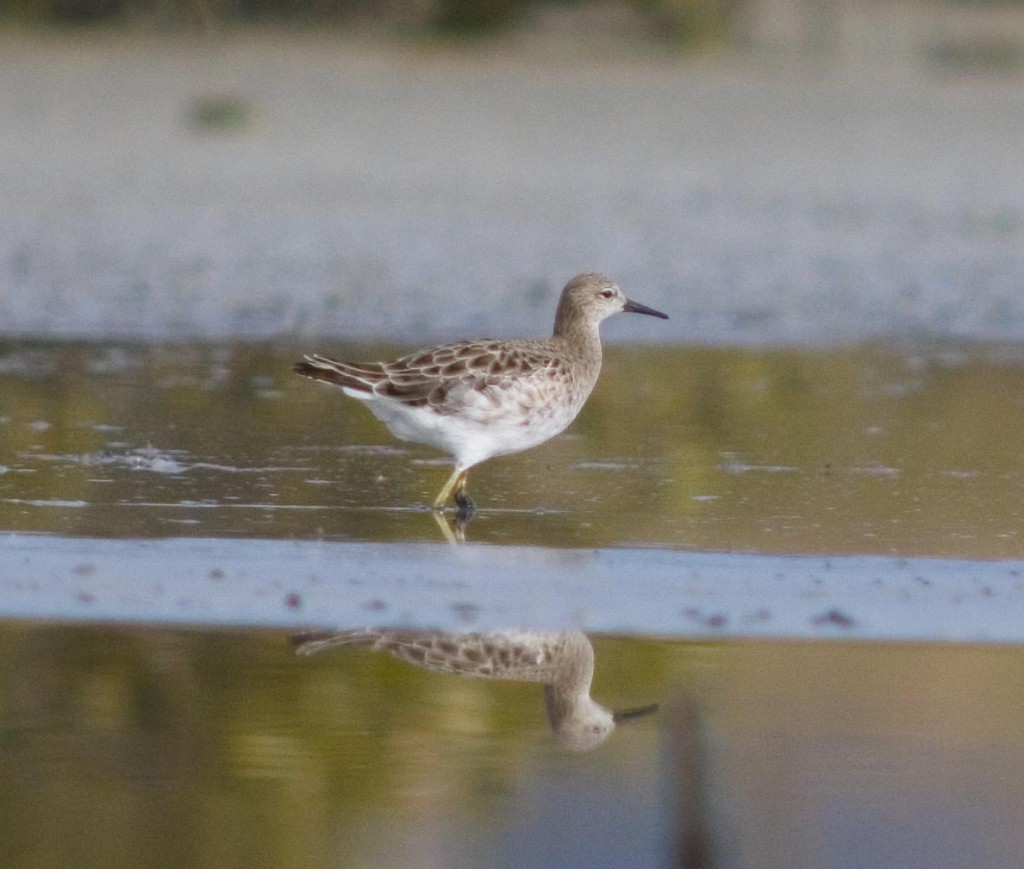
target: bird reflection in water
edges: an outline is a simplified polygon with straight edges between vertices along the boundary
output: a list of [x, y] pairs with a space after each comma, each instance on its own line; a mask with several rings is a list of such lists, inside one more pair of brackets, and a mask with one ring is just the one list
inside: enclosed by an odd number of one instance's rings
[[508, 631], [483, 634], [476, 633], [456, 634], [434, 631], [387, 629], [364, 629], [338, 632], [298, 634], [291, 639], [300, 654], [311, 654], [337, 647], [363, 647], [387, 652], [413, 665], [436, 672], [480, 678], [539, 683], [543, 685], [546, 711], [555, 739], [571, 751], [588, 751], [604, 743], [617, 725], [638, 719], [657, 711], [657, 704], [615, 712], [597, 703], [589, 696], [594, 669], [594, 649], [588, 638], [581, 632]]

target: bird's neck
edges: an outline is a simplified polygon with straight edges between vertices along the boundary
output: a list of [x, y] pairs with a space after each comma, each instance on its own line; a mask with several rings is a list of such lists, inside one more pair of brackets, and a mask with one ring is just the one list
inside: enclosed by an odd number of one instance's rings
[[554, 339], [563, 343], [571, 352], [580, 357], [600, 361], [602, 356], [602, 348], [598, 324], [592, 321], [567, 313], [560, 307], [555, 323], [554, 334]]
[[559, 301], [555, 316], [554, 327], [554, 336], [562, 336], [573, 332], [581, 327], [586, 328], [590, 326], [596, 331], [597, 324], [590, 318], [585, 316], [579, 307], [573, 304], [568, 296], [564, 294]]

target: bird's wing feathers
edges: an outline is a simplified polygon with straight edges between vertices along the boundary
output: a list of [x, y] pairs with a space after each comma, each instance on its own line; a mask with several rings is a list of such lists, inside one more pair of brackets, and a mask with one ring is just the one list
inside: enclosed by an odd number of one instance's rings
[[290, 643], [296, 647], [297, 654], [308, 655], [340, 646], [371, 646], [379, 640], [379, 632], [364, 630], [349, 630], [347, 631], [318, 631], [298, 633], [293, 635], [289, 638]]
[[432, 671], [488, 679], [502, 679], [546, 683], [555, 677], [555, 664], [558, 651], [558, 635], [554, 635], [554, 642], [542, 634], [508, 633], [451, 635], [440, 632], [396, 632], [392, 634], [384, 633], [376, 647], [385, 649], [398, 658]]
[[309, 633], [292, 636], [291, 641], [298, 653], [307, 655], [335, 647], [368, 647], [387, 652], [400, 659], [419, 667], [437, 672], [481, 678], [547, 683], [555, 678], [559, 655], [564, 652], [567, 634], [523, 631], [499, 632], [492, 634], [449, 634], [445, 632], [391, 629], [365, 629], [337, 632]]
[[562, 366], [557, 354], [534, 342], [512, 343], [492, 341], [468, 341], [428, 348], [390, 362], [346, 363], [318, 355], [308, 356], [294, 367], [298, 374], [359, 392], [381, 396], [413, 406], [427, 405], [441, 413], [448, 412], [468, 390], [478, 391], [491, 387], [500, 388], [525, 376], [535, 377]]
[[338, 361], [321, 355], [306, 355], [304, 361], [296, 364], [294, 368], [295, 373], [316, 380], [347, 388], [363, 391], [371, 391], [375, 383], [386, 376], [383, 363], [350, 363]]

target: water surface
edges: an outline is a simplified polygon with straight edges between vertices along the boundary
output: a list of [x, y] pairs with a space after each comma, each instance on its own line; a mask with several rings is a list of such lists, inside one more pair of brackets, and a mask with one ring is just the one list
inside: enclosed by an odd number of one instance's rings
[[896, 865], [932, 869], [1019, 865], [1024, 780], [1021, 655], [1020, 648], [810, 644], [694, 644], [595, 637], [595, 699], [615, 707], [660, 700], [659, 715], [620, 729], [592, 753], [566, 753], [549, 734], [538, 685], [478, 681], [424, 672], [376, 652], [351, 650], [298, 659], [280, 634], [231, 634], [7, 625], [0, 632], [3, 708], [0, 819], [5, 845], [0, 865], [13, 867], [206, 866], [706, 866], [775, 869]]
[[[1019, 496], [1024, 478], [1019, 432], [1024, 431], [1024, 356], [1018, 347], [921, 344], [902, 347], [867, 346], [838, 351], [611, 348], [600, 383], [580, 417], [566, 434], [532, 451], [488, 462], [471, 473], [471, 489], [483, 510], [467, 534], [474, 542], [565, 547], [651, 546], [744, 552], [915, 555], [976, 558], [1022, 557]], [[444, 458], [428, 448], [398, 442], [359, 404], [289, 373], [298, 349], [259, 345], [173, 346], [6, 344], [0, 357], [0, 524], [5, 530], [109, 537], [230, 536], [409, 542], [440, 539], [427, 507], [448, 474]], [[315, 347], [342, 356], [376, 359], [399, 348], [370, 346]]]
[[[841, 351], [612, 347], [597, 391], [569, 433], [533, 451], [488, 462], [470, 477], [482, 513], [465, 530], [469, 546], [449, 547], [427, 507], [448, 472], [436, 453], [393, 440], [363, 407], [289, 373], [302, 349], [370, 359], [408, 348], [356, 346], [58, 344], [10, 341], [0, 347], [0, 580], [5, 618], [0, 627], [0, 864], [13, 867], [495, 866], [944, 867], [1021, 865], [1024, 652], [1012, 640], [1022, 605], [1020, 511], [1024, 417], [1024, 354], [1015, 346], [915, 343], [850, 347]], [[504, 611], [586, 628], [596, 657], [590, 697], [611, 709], [660, 703], [658, 714], [619, 728], [590, 752], [569, 752], [552, 731], [539, 685], [439, 675], [363, 648], [298, 658], [287, 641], [289, 629], [371, 627], [397, 621], [467, 632], [497, 627]], [[484, 598], [489, 578], [517, 568]]]

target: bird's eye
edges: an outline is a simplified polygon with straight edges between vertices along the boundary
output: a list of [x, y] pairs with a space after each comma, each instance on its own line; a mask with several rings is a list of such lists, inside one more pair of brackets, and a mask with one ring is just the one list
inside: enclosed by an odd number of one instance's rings
[[609, 299], [614, 298], [615, 294], [614, 290], [610, 289], [606, 289], [601, 291], [599, 295], [605, 299]]

